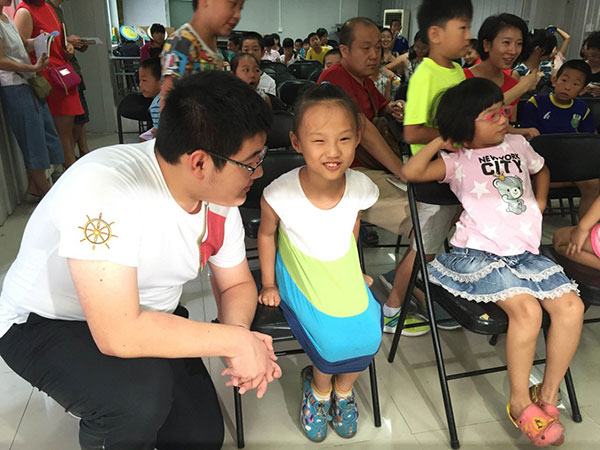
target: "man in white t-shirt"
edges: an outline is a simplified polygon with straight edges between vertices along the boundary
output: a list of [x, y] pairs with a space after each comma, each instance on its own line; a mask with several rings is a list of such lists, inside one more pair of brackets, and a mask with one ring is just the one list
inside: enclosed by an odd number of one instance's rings
[[[89, 154], [65, 173], [37, 207], [26, 226], [18, 256], [7, 273], [0, 296], [0, 355], [13, 370], [80, 418], [80, 444], [83, 449], [221, 448], [223, 437], [223, 421], [214, 386], [200, 357], [226, 357], [228, 384], [239, 385], [241, 393], [256, 387], [260, 398], [269, 382], [280, 375], [269, 337], [248, 331], [258, 302], [256, 288], [245, 258], [244, 233], [238, 208], [254, 180], [261, 176], [266, 132], [272, 119], [269, 107], [247, 84], [224, 72], [214, 71], [187, 77], [174, 85], [163, 109], [156, 142], [108, 147]], [[196, 278], [205, 265], [210, 266], [219, 307], [219, 324], [197, 322], [186, 318], [186, 310], [178, 305], [183, 283]]]

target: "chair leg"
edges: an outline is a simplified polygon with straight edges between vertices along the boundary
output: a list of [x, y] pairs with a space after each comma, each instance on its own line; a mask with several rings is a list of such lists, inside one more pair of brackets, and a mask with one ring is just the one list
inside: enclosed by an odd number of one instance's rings
[[124, 143], [123, 134], [122, 121], [121, 117], [117, 112], [117, 118], [118, 134], [119, 144], [123, 144]]
[[398, 261], [399, 257], [399, 253], [402, 241], [402, 235], [398, 235], [395, 248], [394, 250], [394, 254], [396, 258], [396, 262]]
[[565, 215], [565, 209], [566, 209], [564, 205], [564, 200], [563, 198], [559, 198], [560, 212], [561, 217], [564, 217]]
[[578, 423], [582, 421], [582, 418], [578, 403], [574, 385], [571, 373], [569, 368], [566, 373], [564, 378], [571, 406], [572, 412], [572, 417], [574, 421]]
[[396, 354], [399, 341], [401, 335], [405, 320], [408, 314], [408, 306], [410, 302], [410, 298], [414, 289], [416, 283], [416, 279], [419, 271], [419, 265], [415, 261], [411, 275], [406, 295], [403, 304], [404, 307], [402, 308], [396, 328], [388, 357], [388, 362], [392, 363], [394, 360]]
[[377, 379], [376, 374], [375, 362], [376, 361], [372, 360], [369, 366], [369, 372], [372, 398], [372, 402], [374, 421], [375, 427], [381, 427], [381, 420], [380, 405], [379, 400]]
[[245, 447], [244, 436], [243, 424], [242, 407], [242, 402], [238, 387], [233, 387], [234, 395], [235, 417], [236, 421], [237, 443], [237, 448], [241, 449]]
[[500, 335], [492, 335], [489, 341], [489, 343], [491, 346], [495, 346], [497, 343], [499, 336]]
[[576, 226], [578, 222], [576, 209], [575, 208], [574, 203], [574, 199], [570, 196], [568, 199], [571, 222], [572, 226]]

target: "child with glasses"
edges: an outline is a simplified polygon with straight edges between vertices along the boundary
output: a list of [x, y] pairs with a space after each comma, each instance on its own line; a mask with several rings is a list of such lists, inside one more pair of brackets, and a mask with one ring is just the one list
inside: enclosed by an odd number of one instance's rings
[[[503, 92], [494, 82], [481, 78], [473, 78], [447, 90], [440, 100], [436, 115], [441, 136], [427, 145], [404, 166], [403, 174], [407, 180], [414, 182], [436, 181], [448, 183], [464, 208], [451, 241], [453, 252], [440, 254], [428, 267], [430, 281], [454, 295], [476, 302], [495, 302], [507, 315], [509, 320], [506, 348], [510, 395], [507, 411], [512, 422], [537, 446], [560, 445], [564, 439], [557, 406], [558, 389], [578, 345], [582, 327], [584, 306], [577, 294], [577, 286], [566, 277], [561, 267], [539, 253], [543, 211], [545, 207], [549, 185], [549, 172], [542, 159], [521, 135], [506, 134], [512, 107], [503, 105]], [[543, 383], [529, 388], [529, 378], [544, 310], [549, 314], [551, 322], [546, 343], [547, 359]]]
[[353, 385], [360, 373], [366, 369], [379, 349], [382, 333], [382, 313], [380, 305], [369, 290], [370, 278], [362, 275], [356, 243], [360, 222], [360, 212], [375, 204], [379, 194], [377, 186], [364, 174], [350, 169], [361, 134], [362, 124], [356, 105], [339, 87], [327, 83], [308, 88], [294, 109], [295, 113], [291, 142], [296, 151], [303, 154], [306, 164], [279, 177], [265, 189], [261, 203], [261, 222], [258, 238], [258, 247], [262, 277], [262, 289], [259, 295], [259, 302], [268, 306], [281, 306], [292, 331], [313, 363], [301, 371], [303, 398], [300, 417], [303, 431], [310, 440], [319, 442], [326, 438], [329, 420], [338, 435], [350, 439], [357, 431], [358, 410]]

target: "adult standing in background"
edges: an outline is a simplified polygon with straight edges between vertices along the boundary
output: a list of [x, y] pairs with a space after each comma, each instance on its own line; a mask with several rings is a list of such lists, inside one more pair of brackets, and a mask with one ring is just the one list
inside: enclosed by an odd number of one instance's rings
[[41, 73], [52, 86], [52, 92], [46, 99], [62, 144], [64, 156], [64, 168], [70, 167], [75, 161], [73, 133], [74, 127], [74, 117], [84, 113], [77, 89], [66, 90], [63, 86], [56, 85], [51, 78], [49, 69], [66, 65], [73, 55], [74, 51], [74, 46], [66, 41], [62, 25], [53, 8], [44, 0], [23, 0], [15, 13], [15, 24], [23, 39], [35, 38], [43, 31], [50, 33], [54, 31], [58, 31], [58, 36], [53, 40], [50, 50], [48, 67], [44, 69]]
[[150, 32], [151, 40], [143, 46], [141, 47], [140, 54], [140, 63], [147, 59], [158, 57], [160, 57], [165, 41], [166, 34], [166, 30], [164, 26], [155, 22], [150, 28]]
[[[21, 149], [28, 177], [27, 193], [31, 196], [40, 198], [50, 190], [50, 185], [46, 177], [45, 171], [52, 164], [61, 164], [63, 160], [62, 147], [46, 102], [37, 98], [30, 87], [27, 80], [33, 77], [35, 72], [40, 72], [48, 63], [47, 57], [40, 58], [35, 65], [32, 65], [26, 49], [34, 49], [31, 40], [24, 42], [14, 24], [7, 15], [0, 11], [0, 96], [5, 117]], [[12, 5], [12, 0], [0, 0], [0, 9]]]
[[[73, 137], [74, 145], [77, 145], [79, 149], [79, 155], [82, 156], [89, 153], [87, 141], [86, 125], [89, 121], [89, 110], [84, 92], [86, 88], [80, 65], [74, 53], [70, 61], [75, 71], [80, 77], [82, 81], [78, 86], [78, 94], [84, 113], [74, 117]], [[78, 35], [67, 35], [67, 41], [73, 46], [75, 50], [82, 52], [86, 51], [88, 47]], [[49, 0], [49, 4], [54, 10], [61, 23], [67, 30], [62, 9], [60, 7], [64, 0]]]
[[390, 28], [392, 32], [394, 45], [393, 46], [393, 51], [400, 55], [409, 51], [409, 44], [407, 39], [401, 34], [402, 28], [402, 24], [400, 19], [394, 19], [391, 23]]

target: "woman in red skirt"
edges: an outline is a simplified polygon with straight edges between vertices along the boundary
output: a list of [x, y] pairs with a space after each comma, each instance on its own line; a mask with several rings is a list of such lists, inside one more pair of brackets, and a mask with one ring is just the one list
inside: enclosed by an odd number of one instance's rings
[[[67, 169], [75, 160], [73, 135], [74, 117], [83, 113], [76, 86], [66, 91], [64, 86], [60, 86], [51, 79], [50, 72], [53, 68], [65, 65], [73, 54], [74, 49], [71, 44], [67, 44], [62, 26], [52, 7], [43, 0], [23, 0], [16, 11], [14, 22], [21, 35], [24, 39], [34, 38], [42, 32], [51, 33], [56, 30], [59, 34], [53, 41], [50, 50], [48, 67], [40, 72], [52, 86], [52, 91], [47, 100], [48, 105], [61, 141], [64, 153], [64, 165]], [[32, 62], [36, 61], [35, 55], [30, 55]]]

